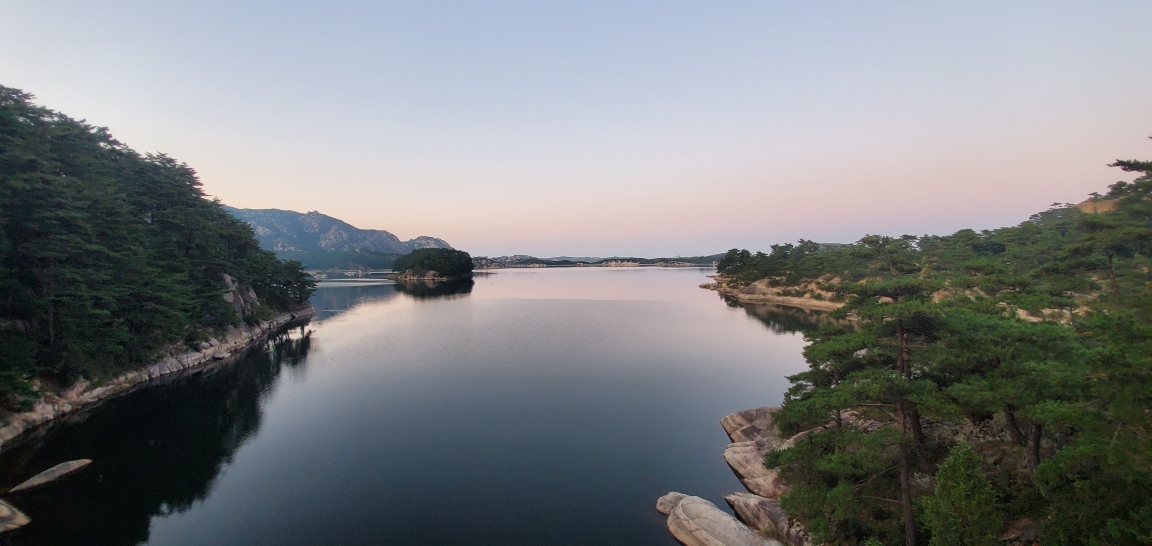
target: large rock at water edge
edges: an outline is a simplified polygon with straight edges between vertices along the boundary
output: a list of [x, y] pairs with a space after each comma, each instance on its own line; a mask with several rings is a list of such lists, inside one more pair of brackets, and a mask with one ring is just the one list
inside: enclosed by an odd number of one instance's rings
[[669, 492], [657, 500], [656, 508], [658, 512], [666, 515], [670, 514], [673, 508], [682, 500], [689, 495], [677, 492]]
[[763, 497], [775, 499], [781, 496], [788, 491], [787, 486], [780, 477], [777, 470], [765, 467], [764, 462], [765, 455], [774, 449], [760, 445], [757, 441], [731, 443], [723, 452], [723, 457], [743, 485], [751, 492]]
[[789, 440], [780, 437], [773, 420], [773, 413], [780, 408], [774, 407], [762, 407], [733, 413], [721, 419], [721, 424], [732, 442], [724, 451], [724, 458], [744, 486], [754, 494], [768, 498], [777, 498], [787, 491], [787, 487], [779, 477], [776, 470], [767, 468], [763, 464], [764, 456], [770, 452], [790, 446]]
[[810, 537], [798, 526], [794, 526], [791, 520], [781, 507], [778, 499], [770, 499], [746, 492], [737, 492], [726, 496], [725, 500], [733, 509], [739, 520], [767, 536], [774, 536], [793, 546], [807, 546], [811, 545]]
[[37, 487], [61, 478], [85, 467], [91, 463], [92, 459], [81, 459], [62, 463], [40, 473], [11, 489], [8, 493], [13, 493]]
[[768, 433], [774, 429], [774, 422], [772, 416], [779, 408], [770, 406], [745, 410], [728, 415], [721, 419], [721, 425], [732, 442], [752, 441], [761, 439]]
[[0, 500], [0, 533], [16, 529], [30, 523], [30, 518], [18, 509], [2, 500]]
[[[669, 530], [677, 540], [686, 546], [785, 546], [778, 541], [765, 538], [719, 509], [712, 503], [699, 497], [691, 496], [682, 496], [671, 508], [667, 522]], [[658, 508], [671, 502], [680, 494], [671, 494], [661, 498]]]

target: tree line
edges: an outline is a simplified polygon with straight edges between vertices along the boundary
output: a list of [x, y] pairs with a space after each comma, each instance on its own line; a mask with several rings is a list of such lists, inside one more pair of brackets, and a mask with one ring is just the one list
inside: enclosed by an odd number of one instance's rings
[[410, 271], [415, 274], [420, 275], [433, 271], [441, 277], [471, 277], [473, 272], [473, 260], [467, 252], [452, 249], [436, 248], [423, 248], [396, 258], [393, 264], [393, 270], [402, 273]]
[[223, 211], [218, 201], [206, 199], [194, 169], [163, 154], [140, 154], [114, 139], [106, 128], [96, 127], [34, 104], [32, 95], [0, 85], [0, 404], [12, 410], [31, 401], [30, 385], [36, 377], [63, 385], [82, 377], [102, 379], [147, 362], [173, 343], [193, 343], [242, 319], [224, 299], [226, 273], [254, 291], [260, 302], [246, 319], [257, 320], [306, 301], [315, 287], [298, 262], [280, 261], [273, 253], [260, 249], [250, 227]]
[[1138, 175], [1134, 182], [1118, 182], [1096, 199], [1114, 211], [1089, 214], [1070, 204], [1058, 204], [1015, 227], [986, 231], [963, 230], [949, 236], [867, 236], [856, 243], [828, 248], [810, 241], [773, 246], [768, 254], [731, 249], [718, 264], [718, 271], [736, 284], [763, 279], [772, 286], [818, 286], [845, 304], [834, 316], [854, 319], [856, 328], [825, 327], [806, 336], [808, 370], [789, 378], [792, 385], [775, 419], [784, 434], [802, 434], [791, 448], [767, 455], [766, 465], [778, 468], [791, 489], [780, 502], [809, 528], [818, 544], [993, 545], [1012, 523], [1038, 522], [1044, 544], [1149, 544], [1152, 538], [1152, 377], [1152, 161], [1117, 161], [1113, 166]]

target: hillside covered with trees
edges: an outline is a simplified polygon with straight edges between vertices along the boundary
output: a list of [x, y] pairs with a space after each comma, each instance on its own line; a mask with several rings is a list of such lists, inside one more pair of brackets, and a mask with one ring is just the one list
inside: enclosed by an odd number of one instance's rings
[[[249, 226], [225, 212], [219, 203], [205, 198], [194, 169], [165, 155], [139, 154], [116, 140], [107, 131], [33, 104], [31, 94], [0, 86], [0, 405], [11, 409], [26, 403], [31, 381], [39, 377], [63, 386], [81, 377], [100, 379], [151, 361], [163, 348], [174, 343], [192, 343], [241, 320], [259, 320], [307, 301], [314, 286], [297, 262], [285, 262], [260, 247]], [[256, 296], [242, 307], [243, 316], [222, 295], [238, 286]]]
[[792, 385], [775, 419], [785, 436], [810, 430], [788, 449], [768, 454], [765, 465], [777, 468], [790, 487], [781, 506], [806, 525], [818, 543], [980, 545], [1039, 532], [1042, 544], [1152, 544], [1152, 369], [1152, 161], [1117, 161], [1113, 166], [1138, 175], [1133, 183], [1118, 182], [1089, 206], [1057, 205], [1017, 226], [987, 231], [963, 230], [948, 236], [866, 236], [855, 244], [827, 247], [809, 241], [773, 246], [768, 254], [731, 249], [717, 265], [722, 278], [734, 284], [762, 282], [779, 289], [844, 303], [833, 315], [854, 320], [855, 328], [829, 326], [807, 336], [808, 371], [789, 377]]
[[307, 269], [388, 269], [397, 257], [421, 248], [452, 248], [445, 240], [423, 235], [404, 242], [386, 230], [359, 229], [341, 220], [314, 211], [306, 213], [275, 209], [241, 209], [224, 206], [224, 210], [251, 225], [262, 248], [273, 251], [282, 259], [300, 261]]

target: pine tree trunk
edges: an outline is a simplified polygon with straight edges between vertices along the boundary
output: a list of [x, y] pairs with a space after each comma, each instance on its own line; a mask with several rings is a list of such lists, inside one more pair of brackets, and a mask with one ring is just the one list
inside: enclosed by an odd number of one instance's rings
[[1031, 472], [1035, 472], [1040, 462], [1040, 448], [1043, 431], [1043, 424], [1038, 422], [1033, 425], [1029, 439], [1028, 454], [1028, 462]]
[[1028, 467], [1031, 472], [1035, 472], [1040, 462], [1040, 449], [1043, 432], [1043, 424], [1038, 422], [1033, 424], [1028, 435], [1026, 436], [1016, 420], [1014, 414], [1014, 408], [1011, 404], [1006, 404], [1003, 410], [1005, 413], [1008, 428], [1014, 439], [1019, 445], [1025, 449]]
[[901, 318], [897, 318], [896, 322], [898, 343], [901, 345], [897, 355], [897, 360], [898, 372], [908, 378], [907, 363], [907, 357], [908, 355], [905, 350], [905, 336]]
[[1004, 411], [1008, 428], [1014, 439], [1021, 447], [1027, 447], [1028, 442], [1017, 422], [1014, 415], [1014, 407], [1010, 404], [1005, 404], [1003, 410]]
[[[903, 328], [902, 319], [897, 319], [897, 335], [900, 345], [900, 350], [898, 356], [898, 369], [908, 383], [912, 381], [910, 361], [910, 350], [909, 333]], [[902, 405], [907, 407], [904, 414], [911, 422], [912, 433], [917, 448], [924, 448], [925, 442], [921, 422], [916, 405], [912, 402], [902, 400]]]
[[900, 320], [898, 326], [900, 334], [901, 352], [902, 359], [904, 363], [904, 369], [905, 379], [910, 382], [912, 378], [910, 366], [910, 350], [909, 333], [903, 329], [902, 320]]
[[1109, 274], [1112, 293], [1117, 303], [1121, 303], [1121, 298], [1113, 262], [1113, 254], [1108, 255]]
[[923, 448], [925, 445], [925, 440], [918, 409], [915, 403], [908, 401], [906, 403], [908, 407], [907, 415], [910, 422], [913, 438], [915, 443], [918, 448]]
[[[905, 542], [907, 546], [915, 546], [915, 528], [912, 505], [910, 485], [908, 457], [907, 448], [905, 440], [901, 438], [899, 446], [901, 502], [905, 531]], [[902, 428], [906, 429], [906, 421], [902, 423]]]

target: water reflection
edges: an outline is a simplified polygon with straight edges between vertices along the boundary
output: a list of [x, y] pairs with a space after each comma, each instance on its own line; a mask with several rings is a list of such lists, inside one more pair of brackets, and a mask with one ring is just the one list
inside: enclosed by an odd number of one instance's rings
[[239, 361], [112, 400], [87, 415], [83, 426], [62, 426], [38, 441], [15, 447], [0, 458], [0, 483], [7, 488], [38, 472], [48, 462], [91, 457], [93, 465], [78, 474], [36, 490], [10, 496], [10, 500], [33, 518], [31, 524], [6, 536], [15, 545], [135, 544], [148, 540], [151, 518], [186, 511], [209, 494], [218, 475], [231, 461], [235, 451], [259, 430], [262, 418], [262, 401], [274, 387], [282, 369], [302, 366], [311, 344], [310, 332], [303, 327], [276, 336], [265, 345], [246, 354]]
[[[85, 423], [59, 427], [42, 442], [0, 455], [0, 489], [64, 460], [89, 457], [97, 461], [81, 473], [12, 501], [35, 518], [32, 525], [12, 535], [15, 544], [75, 545], [240, 546], [399, 544], [616, 544], [674, 546], [662, 517], [652, 509], [654, 499], [671, 489], [690, 492], [717, 502], [740, 486], [719, 454], [728, 441], [716, 421], [735, 410], [779, 403], [789, 375], [804, 370], [801, 335], [773, 334], [741, 312], [718, 304], [712, 293], [698, 288], [705, 270], [573, 269], [503, 271], [452, 287], [406, 287], [378, 281], [323, 282], [312, 300], [318, 312], [313, 346], [298, 329], [290, 340], [231, 366], [128, 395], [91, 411]], [[796, 332], [806, 325], [774, 318], [764, 323], [777, 332]], [[402, 292], [414, 298], [439, 297], [432, 305], [395, 297]]]
[[399, 291], [419, 300], [440, 298], [453, 299], [466, 296], [471, 293], [475, 283], [471, 278], [446, 281], [418, 280], [414, 281], [400, 281], [395, 286]]
[[310, 300], [316, 311], [314, 319], [319, 322], [332, 318], [357, 306], [374, 302], [382, 302], [397, 296], [397, 284], [391, 282], [375, 281], [350, 281], [348, 282], [324, 282], [319, 285], [317, 290]]
[[744, 309], [748, 315], [753, 317], [760, 321], [771, 331], [778, 334], [791, 333], [804, 333], [813, 332], [823, 326], [838, 326], [848, 328], [852, 327], [852, 323], [846, 320], [833, 318], [829, 316], [828, 312], [774, 304], [741, 302], [734, 297], [721, 294], [721, 299], [730, 307]]

